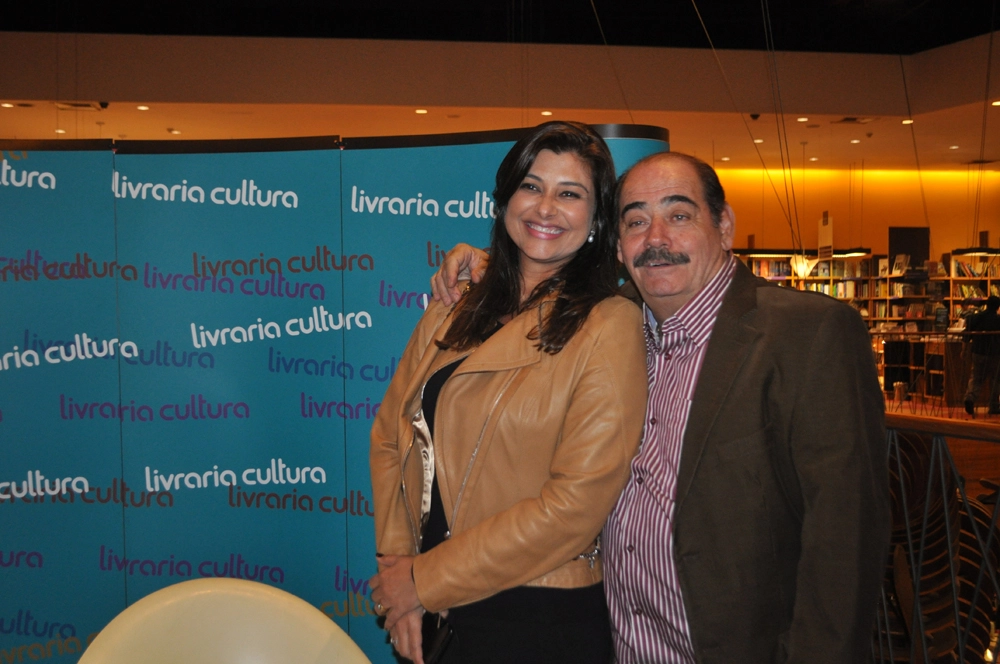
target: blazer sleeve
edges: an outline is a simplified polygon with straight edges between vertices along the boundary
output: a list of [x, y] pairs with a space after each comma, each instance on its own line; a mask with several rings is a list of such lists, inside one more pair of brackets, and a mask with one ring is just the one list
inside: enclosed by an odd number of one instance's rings
[[549, 466], [550, 477], [543, 485], [539, 497], [526, 499], [464, 531], [416, 558], [413, 569], [419, 598], [429, 612], [473, 602], [540, 577], [579, 555], [596, 538], [628, 479], [630, 464], [641, 441], [648, 391], [641, 314], [633, 304], [620, 300], [598, 330], [590, 331], [593, 341], [564, 419], [559, 444]]
[[407, 441], [401, 439], [407, 434], [401, 411], [407, 399], [412, 396], [412, 383], [419, 378], [416, 373], [427, 351], [450, 310], [436, 302], [431, 302], [410, 338], [374, 420], [370, 438], [370, 467], [375, 517], [376, 552], [389, 555], [416, 555], [416, 550], [401, 489], [402, 472], [400, 452]]
[[872, 355], [870, 338], [858, 314], [844, 305], [827, 308], [809, 350], [791, 418], [789, 433], [790, 450], [803, 501], [803, 518], [792, 627], [782, 640], [789, 662], [859, 662], [870, 658], [870, 645], [877, 598], [883, 575], [890, 525], [883, 400]]

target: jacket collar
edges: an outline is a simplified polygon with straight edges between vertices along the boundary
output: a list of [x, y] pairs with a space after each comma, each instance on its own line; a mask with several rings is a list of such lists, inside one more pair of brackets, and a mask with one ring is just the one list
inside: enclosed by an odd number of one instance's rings
[[735, 380], [753, 345], [762, 332], [753, 327], [751, 313], [757, 308], [757, 289], [760, 283], [741, 261], [737, 261], [731, 284], [725, 295], [712, 332], [697, 382], [684, 435], [679, 469], [676, 501], [679, 507], [687, 494], [707, 441]]
[[[504, 371], [534, 364], [540, 361], [542, 352], [537, 347], [537, 341], [527, 339], [528, 334], [540, 324], [544, 308], [550, 306], [554, 298], [550, 298], [531, 308], [522, 312], [502, 327], [481, 345], [469, 351], [439, 350], [427, 374], [429, 376], [441, 368], [464, 357], [462, 365], [455, 371], [455, 375], [477, 372]], [[446, 322], [435, 335], [435, 341], [443, 339], [451, 323], [454, 311]]]

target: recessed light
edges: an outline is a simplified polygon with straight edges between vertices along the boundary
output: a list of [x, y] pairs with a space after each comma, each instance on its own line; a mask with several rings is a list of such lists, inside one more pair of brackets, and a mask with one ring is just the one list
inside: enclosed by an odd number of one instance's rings
[[167, 128], [168, 133], [169, 133], [173, 135], [177, 135], [181, 134], [181, 131], [177, 129], [173, 128]]
[[1000, 106], [1000, 100], [992, 102], [993, 107], [994, 106]]
[[554, 112], [550, 111], [541, 111], [541, 115], [544, 116], [552, 116]]
[[66, 132], [66, 130], [62, 129], [55, 129], [55, 133], [58, 134], [65, 134]]
[[914, 120], [912, 119], [905, 119], [900, 122], [904, 125], [912, 125], [914, 122]]
[[0, 107], [7, 108], [12, 108], [15, 106], [11, 103], [3, 102], [5, 103], [0, 103]]
[[427, 114], [429, 110], [425, 109], [416, 109], [415, 112], [417, 114]]
[[810, 156], [809, 161], [814, 162], [818, 161], [818, 158], [816, 157], [811, 157]]
[[764, 140], [762, 139], [755, 139], [752, 141], [756, 144], [760, 144], [764, 142]]
[[797, 121], [800, 122], [804, 123], [809, 121], [809, 118], [807, 117], [801, 117], [797, 118]]
[[720, 157], [721, 161], [727, 162], [730, 161], [730, 157]]
[[957, 145], [953, 145], [948, 148], [951, 150], [955, 150], [959, 149], [959, 146]]
[[146, 111], [150, 110], [150, 107], [146, 105], [138, 105], [136, 109], [142, 111]]
[[859, 139], [851, 139], [850, 142], [852, 144], [857, 144], [861, 142]]

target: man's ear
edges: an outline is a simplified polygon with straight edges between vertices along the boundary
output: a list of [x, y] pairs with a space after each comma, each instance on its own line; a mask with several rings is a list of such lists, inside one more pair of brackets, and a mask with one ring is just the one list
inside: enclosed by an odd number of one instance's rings
[[721, 235], [721, 242], [723, 250], [728, 251], [732, 249], [735, 229], [735, 213], [730, 205], [726, 202], [720, 216], [719, 230]]
[[621, 246], [621, 242], [619, 239], [616, 243], [617, 251], [617, 257], [619, 262], [624, 264], [624, 261]]

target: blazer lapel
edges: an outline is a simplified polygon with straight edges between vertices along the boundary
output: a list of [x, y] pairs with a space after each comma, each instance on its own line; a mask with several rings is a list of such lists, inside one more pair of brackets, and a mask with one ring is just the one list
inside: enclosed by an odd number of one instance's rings
[[756, 308], [757, 280], [741, 261], [736, 267], [730, 288], [725, 295], [710, 337], [707, 350], [698, 378], [683, 439], [678, 478], [676, 501], [678, 510], [688, 492], [705, 447], [706, 442], [736, 377], [759, 333], [740, 319]]

